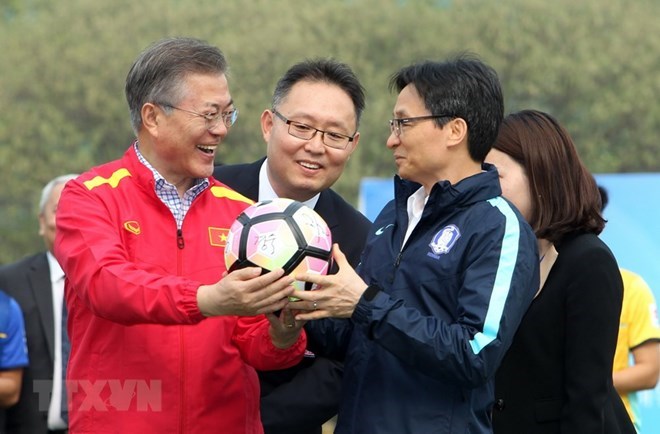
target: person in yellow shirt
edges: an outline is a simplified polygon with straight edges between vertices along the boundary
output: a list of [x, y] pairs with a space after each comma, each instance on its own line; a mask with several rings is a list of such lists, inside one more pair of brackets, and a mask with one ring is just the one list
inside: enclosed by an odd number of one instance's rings
[[[613, 382], [637, 430], [641, 430], [641, 422], [637, 408], [637, 391], [649, 389], [653, 389], [657, 384], [660, 374], [660, 327], [655, 299], [652, 291], [641, 276], [625, 269], [621, 269], [624, 289], [619, 331], [613, 366]], [[599, 186], [603, 211], [607, 205], [609, 196], [605, 187]]]
[[653, 293], [641, 276], [627, 270], [621, 269], [622, 278], [624, 283], [624, 291], [619, 332], [613, 367], [613, 377], [614, 385], [621, 397], [636, 428], [640, 431], [641, 423], [636, 407], [636, 392], [640, 390], [651, 389], [656, 386], [660, 372], [660, 326], [658, 320], [657, 309]]

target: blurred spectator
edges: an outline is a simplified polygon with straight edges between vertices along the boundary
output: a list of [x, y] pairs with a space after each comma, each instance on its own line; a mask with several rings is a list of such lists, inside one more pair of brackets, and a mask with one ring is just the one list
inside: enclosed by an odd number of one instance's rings
[[[19, 398], [23, 369], [28, 363], [28, 356], [25, 344], [25, 333], [23, 319], [20, 309], [15, 300], [10, 297], [4, 292], [0, 290], [0, 410], [15, 405]], [[5, 432], [1, 425], [0, 432]], [[0, 421], [3, 417], [0, 413]]]
[[66, 334], [66, 328], [61, 326], [64, 284], [64, 273], [52, 253], [56, 230], [55, 221], [56, 212], [61, 193], [66, 183], [78, 174], [67, 174], [55, 178], [46, 184], [42, 190], [39, 205], [39, 233], [43, 238], [46, 250], [15, 262], [0, 267], [0, 287], [6, 288], [7, 292], [16, 299], [22, 310], [25, 320], [28, 353], [30, 357], [30, 365], [25, 369], [21, 396], [18, 404], [8, 411], [6, 423], [9, 432], [19, 434], [44, 434], [67, 429], [66, 417], [63, 413], [66, 409], [66, 403], [62, 402], [63, 395], [62, 333]]
[[[637, 430], [641, 430], [642, 424], [637, 406], [637, 391], [655, 388], [660, 374], [660, 325], [658, 319], [656, 302], [653, 293], [642, 277], [637, 274], [621, 268], [624, 291], [618, 338], [613, 367], [613, 377], [614, 385], [620, 395], [627, 410]], [[608, 204], [609, 194], [603, 186], [599, 186], [603, 211]]]

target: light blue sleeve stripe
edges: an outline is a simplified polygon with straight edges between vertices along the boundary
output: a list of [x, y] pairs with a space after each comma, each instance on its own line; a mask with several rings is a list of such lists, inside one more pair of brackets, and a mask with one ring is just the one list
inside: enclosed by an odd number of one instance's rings
[[497, 337], [500, 323], [509, 291], [518, 255], [520, 232], [519, 222], [510, 205], [499, 196], [488, 201], [491, 205], [497, 208], [505, 216], [505, 232], [503, 238], [499, 261], [494, 284], [485, 320], [483, 332], [477, 333], [470, 342], [473, 352], [477, 354]]

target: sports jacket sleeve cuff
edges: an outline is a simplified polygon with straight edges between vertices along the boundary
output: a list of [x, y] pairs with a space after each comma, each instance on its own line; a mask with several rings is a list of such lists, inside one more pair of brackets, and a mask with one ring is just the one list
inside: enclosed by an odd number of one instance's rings
[[294, 366], [300, 362], [304, 355], [307, 344], [307, 339], [305, 331], [302, 330], [296, 342], [289, 347], [284, 349], [276, 347], [271, 340], [269, 333], [262, 335], [261, 340], [262, 344], [260, 348], [265, 349], [268, 356], [264, 366], [253, 366], [258, 370], [262, 370], [285, 369]]
[[201, 312], [198, 306], [197, 299], [197, 295], [198, 289], [201, 284], [193, 282], [185, 284], [182, 289], [181, 307], [190, 320], [190, 323], [198, 323], [206, 318]]
[[353, 313], [352, 317], [351, 317], [355, 324], [365, 326], [369, 325], [373, 316], [373, 310], [379, 303], [383, 303], [384, 299], [387, 299], [387, 295], [381, 291], [380, 287], [376, 285], [369, 285], [358, 302]]

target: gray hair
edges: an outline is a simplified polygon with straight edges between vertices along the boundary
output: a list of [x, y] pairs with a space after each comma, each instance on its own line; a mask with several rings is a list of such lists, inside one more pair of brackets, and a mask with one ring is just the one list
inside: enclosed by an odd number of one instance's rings
[[136, 135], [142, 123], [141, 110], [145, 103], [176, 104], [182, 96], [184, 90], [182, 80], [187, 74], [226, 74], [228, 69], [226, 60], [221, 50], [199, 39], [178, 37], [160, 40], [143, 51], [134, 62], [126, 77], [125, 93], [130, 113], [132, 127]]
[[53, 189], [60, 184], [64, 184], [70, 180], [77, 178], [80, 174], [65, 174], [57, 177], [53, 179], [46, 184], [42, 190], [40, 199], [39, 204], [39, 215], [42, 215], [44, 212], [45, 206], [52, 193]]

